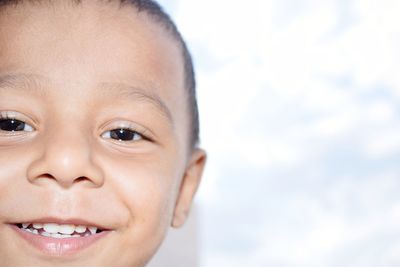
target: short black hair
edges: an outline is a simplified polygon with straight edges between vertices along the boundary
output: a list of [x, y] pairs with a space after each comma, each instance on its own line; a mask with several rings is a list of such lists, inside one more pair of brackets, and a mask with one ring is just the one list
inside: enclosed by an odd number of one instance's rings
[[[149, 16], [152, 20], [160, 25], [171, 34], [173, 38], [177, 41], [180, 46], [182, 53], [185, 75], [185, 86], [188, 94], [186, 94], [189, 108], [190, 122], [190, 144], [192, 148], [196, 147], [199, 142], [199, 115], [196, 94], [196, 83], [193, 59], [185, 41], [173, 20], [171, 18], [157, 2], [153, 0], [106, 0], [109, 2], [118, 1], [122, 5], [132, 5], [140, 12], [142, 12]], [[25, 1], [32, 2], [44, 2], [45, 0], [0, 0], [0, 7], [11, 5], [17, 5]], [[70, 0], [70, 1], [79, 4], [84, 0]], [[51, 3], [51, 0], [46, 1]]]

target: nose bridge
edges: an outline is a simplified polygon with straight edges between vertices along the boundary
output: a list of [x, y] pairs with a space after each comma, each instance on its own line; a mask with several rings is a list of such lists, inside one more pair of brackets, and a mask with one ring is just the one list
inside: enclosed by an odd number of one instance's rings
[[64, 123], [60, 123], [50, 128], [45, 131], [43, 143], [43, 153], [38, 161], [31, 167], [30, 180], [34, 181], [41, 178], [54, 180], [63, 187], [69, 187], [78, 181], [89, 181], [93, 184], [99, 185], [102, 184], [102, 174], [100, 169], [94, 164], [92, 155], [93, 148], [90, 134], [77, 122], [67, 124], [65, 120]]
[[45, 157], [51, 167], [70, 172], [79, 171], [77, 170], [91, 158], [91, 150], [89, 141], [83, 129], [76, 126], [70, 126], [62, 127], [58, 126], [51, 131], [46, 139], [45, 146], [46, 146], [45, 153]]

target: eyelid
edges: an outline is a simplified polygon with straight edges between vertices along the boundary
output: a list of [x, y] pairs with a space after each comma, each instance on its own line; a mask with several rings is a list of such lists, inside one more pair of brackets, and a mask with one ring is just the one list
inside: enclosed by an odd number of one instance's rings
[[134, 134], [134, 138], [135, 136], [139, 137], [139, 139], [133, 138], [135, 139], [131, 140], [118, 140], [111, 137], [111, 131], [120, 130], [118, 129], [108, 130], [102, 134], [102, 137], [106, 139], [112, 139], [119, 142], [128, 143], [137, 142], [141, 140], [147, 140], [147, 138], [143, 135], [137, 131], [130, 129], [124, 128], [120, 128], [122, 129], [130, 131]]
[[2, 112], [0, 109], [0, 120], [12, 119], [17, 120], [18, 120], [25, 123], [25, 124], [30, 126], [32, 129], [33, 132], [34, 130], [35, 132], [36, 128], [32, 119], [30, 119], [25, 115], [19, 112], [15, 111], [8, 111], [3, 110]]
[[154, 136], [151, 132], [151, 131], [144, 127], [138, 124], [124, 120], [115, 120], [104, 124], [107, 126], [101, 127], [101, 135], [102, 135], [106, 132], [118, 129], [123, 129], [130, 130], [137, 133], [142, 136], [143, 139], [149, 141], [154, 141]]

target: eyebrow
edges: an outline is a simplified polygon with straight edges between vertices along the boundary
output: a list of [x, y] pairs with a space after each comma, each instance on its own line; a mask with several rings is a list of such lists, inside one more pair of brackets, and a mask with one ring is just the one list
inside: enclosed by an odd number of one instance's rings
[[[174, 123], [171, 111], [170, 110], [162, 99], [156, 94], [150, 92], [153, 90], [146, 90], [139, 87], [133, 86], [124, 83], [102, 82], [97, 85], [99, 89], [104, 92], [116, 90], [115, 94], [118, 98], [125, 99], [141, 100], [151, 104], [153, 106], [160, 112], [160, 114], [167, 118], [172, 126]], [[0, 89], [12, 89], [25, 91], [29, 90], [41, 96], [45, 96], [46, 92], [43, 85], [43, 81], [49, 80], [44, 76], [35, 74], [17, 73], [10, 74], [6, 74], [0, 75]]]
[[5, 88], [9, 89], [28, 90], [28, 89], [37, 93], [41, 95], [45, 95], [45, 91], [43, 90], [42, 83], [43, 80], [48, 80], [43, 76], [35, 74], [17, 73], [13, 73], [11, 74], [6, 74], [0, 75], [0, 89], [5, 89]]
[[150, 92], [153, 90], [146, 90], [139, 87], [132, 86], [124, 83], [119, 83], [103, 82], [99, 84], [101, 89], [111, 90], [116, 89], [117, 91], [116, 95], [120, 98], [124, 99], [126, 98], [128, 99], [141, 100], [149, 103], [156, 107], [157, 110], [160, 111], [160, 114], [167, 118], [169, 122], [173, 125], [173, 119], [172, 114], [170, 110], [163, 100], [156, 94]]

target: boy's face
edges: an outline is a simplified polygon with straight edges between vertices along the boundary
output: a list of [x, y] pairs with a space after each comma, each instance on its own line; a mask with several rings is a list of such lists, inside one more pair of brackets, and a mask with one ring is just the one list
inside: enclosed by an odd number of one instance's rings
[[[83, 3], [78, 5], [58, 2], [58, 4], [24, 4], [4, 9], [0, 16], [0, 250], [1, 266], [124, 266], [128, 267], [143, 266], [157, 249], [169, 225], [179, 226], [183, 223], [200, 178], [205, 159], [204, 152], [197, 150], [192, 152], [189, 147], [189, 120], [184, 83], [184, 73], [180, 48], [169, 34], [143, 14], [138, 15], [132, 7], [118, 8], [118, 4]], [[89, 225], [103, 231], [95, 234], [90, 233]]]

